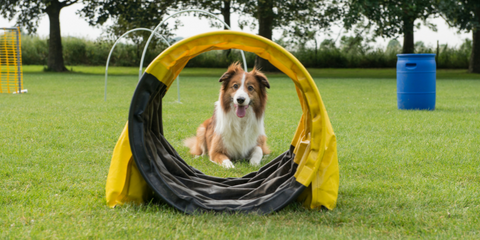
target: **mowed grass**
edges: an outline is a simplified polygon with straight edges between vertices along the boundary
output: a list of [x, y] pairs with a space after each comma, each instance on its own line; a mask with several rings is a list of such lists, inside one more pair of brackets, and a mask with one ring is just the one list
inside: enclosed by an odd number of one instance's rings
[[[480, 235], [480, 139], [480, 75], [468, 75], [470, 79], [438, 79], [437, 84], [437, 103], [435, 111], [403, 111], [396, 108], [396, 83], [394, 78], [316, 78], [316, 82], [336, 134], [340, 172], [340, 186], [337, 207], [332, 211], [303, 209], [297, 202], [280, 211], [266, 216], [251, 214], [218, 214], [186, 215], [164, 204], [129, 205], [112, 209], [105, 205], [105, 183], [114, 146], [126, 122], [130, 101], [137, 82], [135, 75], [113, 75], [109, 77], [107, 102], [103, 101], [104, 75], [68, 73], [27, 73], [23, 76], [28, 93], [20, 95], [0, 94], [0, 177], [2, 185], [0, 192], [0, 238], [37, 239], [91, 238], [128, 239], [242, 239], [407, 238], [478, 239]], [[181, 104], [177, 103], [175, 83], [164, 98], [164, 117], [165, 135], [187, 162], [205, 172], [219, 176], [240, 176], [256, 169], [245, 163], [237, 162], [235, 170], [226, 170], [209, 162], [207, 158], [192, 159], [182, 145], [182, 139], [194, 135], [196, 127], [212, 114], [214, 101], [218, 98], [218, 76], [201, 76], [194, 73], [181, 77]], [[272, 153], [267, 161], [287, 150], [301, 115], [298, 99], [292, 81], [280, 75], [270, 75], [271, 86], [266, 116], [266, 129]], [[356, 75], [350, 70], [344, 70], [344, 74]]]

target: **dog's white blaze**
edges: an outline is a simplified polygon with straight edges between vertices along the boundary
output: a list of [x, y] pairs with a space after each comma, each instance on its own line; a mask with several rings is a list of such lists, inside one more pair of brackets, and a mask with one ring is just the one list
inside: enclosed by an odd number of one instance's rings
[[241, 105], [249, 105], [250, 103], [250, 99], [247, 92], [245, 90], [245, 86], [246, 74], [244, 73], [242, 77], [241, 84], [241, 85], [237, 91], [236, 92], [234, 96], [234, 104], [238, 104], [237, 100], [240, 96], [241, 97], [245, 98], [245, 102]]

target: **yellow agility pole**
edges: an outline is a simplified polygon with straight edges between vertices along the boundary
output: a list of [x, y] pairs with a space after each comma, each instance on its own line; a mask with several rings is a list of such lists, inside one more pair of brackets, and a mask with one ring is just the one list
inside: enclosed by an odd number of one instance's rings
[[23, 73], [22, 69], [21, 46], [21, 41], [20, 30], [17, 26], [17, 28], [0, 28], [0, 38], [0, 93], [23, 93], [27, 91], [23, 89]]

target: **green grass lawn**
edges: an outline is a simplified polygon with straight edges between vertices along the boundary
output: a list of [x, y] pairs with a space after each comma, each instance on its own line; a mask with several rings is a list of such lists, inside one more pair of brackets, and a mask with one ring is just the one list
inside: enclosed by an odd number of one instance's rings
[[[73, 71], [85, 73], [45, 73], [25, 66], [24, 84], [29, 93], [20, 95], [0, 94], [0, 180], [0, 238], [37, 239], [91, 238], [128, 239], [250, 239], [401, 238], [479, 239], [480, 232], [480, 75], [454, 73], [451, 79], [441, 78], [437, 81], [437, 102], [435, 111], [404, 111], [397, 109], [395, 76], [383, 70], [333, 70], [312, 70], [336, 134], [340, 172], [340, 186], [337, 207], [332, 211], [309, 211], [294, 203], [279, 212], [264, 216], [252, 214], [221, 214], [185, 215], [164, 204], [131, 205], [110, 209], [105, 204], [105, 184], [113, 148], [125, 124], [131, 98], [137, 82], [135, 69], [113, 69], [109, 81], [107, 102], [103, 101], [104, 77], [102, 68], [73, 67]], [[176, 84], [171, 87], [164, 100], [164, 117], [165, 135], [187, 162], [207, 173], [219, 176], [240, 176], [256, 169], [245, 163], [236, 163], [235, 170], [226, 170], [209, 162], [206, 158], [192, 159], [182, 145], [182, 139], [194, 135], [196, 127], [212, 114], [214, 101], [218, 98], [218, 78], [224, 70], [185, 69], [181, 81], [182, 104], [176, 103]], [[279, 74], [270, 77], [271, 86], [265, 121], [269, 144], [273, 152], [267, 161], [287, 150], [301, 115], [297, 96], [292, 81]]]

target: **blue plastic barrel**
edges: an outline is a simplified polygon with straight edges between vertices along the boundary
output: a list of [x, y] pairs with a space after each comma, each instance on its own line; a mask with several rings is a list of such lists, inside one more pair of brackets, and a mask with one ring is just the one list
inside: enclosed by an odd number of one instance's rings
[[435, 110], [436, 92], [436, 69], [435, 54], [397, 54], [397, 95], [398, 109]]

